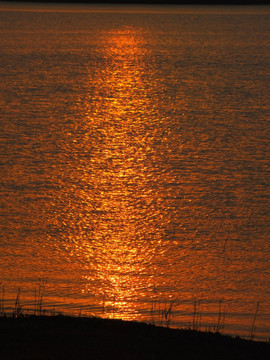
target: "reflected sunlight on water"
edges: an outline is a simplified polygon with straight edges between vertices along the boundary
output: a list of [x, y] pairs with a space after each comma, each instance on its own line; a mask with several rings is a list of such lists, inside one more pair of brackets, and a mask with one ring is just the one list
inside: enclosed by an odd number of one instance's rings
[[[144, 57], [148, 56], [143, 48], [144, 38], [139, 29], [126, 28], [103, 34], [100, 40], [104, 63], [100, 72], [95, 73], [94, 79], [90, 78], [91, 99], [87, 101], [86, 115], [85, 124], [85, 147], [91, 146], [91, 156], [83, 171], [83, 179], [87, 185], [87, 194], [85, 198], [85, 209], [88, 214], [88, 222], [84, 225], [88, 230], [87, 238], [82, 242], [78, 238], [77, 250], [80, 257], [84, 257], [90, 265], [90, 271], [94, 272], [95, 281], [99, 281], [102, 285], [95, 289], [96, 295], [103, 295], [112, 299], [117, 299], [117, 304], [121, 309], [121, 317], [129, 306], [132, 313], [134, 305], [127, 302], [135, 299], [142, 289], [153, 287], [153, 282], [149, 265], [161, 260], [164, 249], [161, 243], [165, 218], [165, 213], [162, 207], [163, 196], [154, 190], [159, 188], [160, 176], [155, 176], [157, 157], [153, 144], [155, 140], [153, 124], [149, 124], [149, 117], [154, 108], [149, 95], [156, 90], [149, 87], [149, 83], [144, 77]], [[89, 292], [93, 292], [92, 285], [93, 276], [86, 275], [86, 279], [91, 283], [85, 287]], [[150, 275], [146, 284], [144, 274]], [[80, 196], [84, 197], [84, 189]], [[82, 180], [77, 178], [78, 183]]]

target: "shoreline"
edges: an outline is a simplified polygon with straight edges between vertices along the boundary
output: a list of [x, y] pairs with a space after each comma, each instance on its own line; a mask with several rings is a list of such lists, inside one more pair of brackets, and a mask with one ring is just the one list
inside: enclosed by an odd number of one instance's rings
[[234, 338], [228, 335], [224, 335], [219, 333], [207, 332], [185, 329], [175, 329], [138, 322], [92, 317], [74, 317], [63, 315], [49, 316], [26, 315], [17, 317], [10, 317], [4, 316], [0, 317], [0, 328], [2, 344], [0, 348], [0, 359], [5, 360], [40, 359], [44, 360], [55, 359], [87, 359], [100, 360], [114, 359], [163, 360], [177, 359], [186, 360], [198, 359], [217, 360], [227, 359], [248, 360], [256, 359], [264, 360], [270, 359], [270, 343], [243, 339], [239, 337]]

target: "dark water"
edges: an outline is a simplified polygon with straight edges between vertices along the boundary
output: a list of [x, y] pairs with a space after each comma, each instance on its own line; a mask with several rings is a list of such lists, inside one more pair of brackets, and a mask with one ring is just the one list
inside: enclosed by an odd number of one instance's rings
[[266, 339], [270, 337], [269, 175], [269, 121], [270, 9], [238, 11], [232, 8], [220, 11], [177, 8], [174, 12], [136, 12], [128, 11], [0, 11], [0, 37], [1, 175], [1, 208], [0, 279], [6, 311], [12, 307], [19, 286], [25, 311], [34, 307], [34, 298], [43, 279], [47, 280], [44, 296], [44, 307], [72, 313], [159, 322], [167, 322], [164, 313], [172, 306], [171, 325], [206, 328], [224, 325], [224, 333], [249, 336], [257, 304], [256, 338]]

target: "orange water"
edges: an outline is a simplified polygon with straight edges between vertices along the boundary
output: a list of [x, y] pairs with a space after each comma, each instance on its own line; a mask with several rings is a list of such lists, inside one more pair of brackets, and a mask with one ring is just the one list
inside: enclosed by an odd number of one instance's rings
[[269, 126], [269, 8], [265, 13], [203, 12], [181, 12], [181, 8], [174, 12], [124, 12], [0, 11], [1, 81], [0, 85], [2, 161], [1, 177], [2, 213], [0, 266], [2, 299], [7, 312], [14, 306], [18, 286], [24, 311], [35, 309], [42, 279], [46, 279], [43, 308], [67, 313], [131, 319], [181, 326], [213, 329], [224, 324], [224, 333], [249, 337], [258, 301], [259, 307], [255, 322], [257, 339], [269, 339], [270, 307], [269, 278]]

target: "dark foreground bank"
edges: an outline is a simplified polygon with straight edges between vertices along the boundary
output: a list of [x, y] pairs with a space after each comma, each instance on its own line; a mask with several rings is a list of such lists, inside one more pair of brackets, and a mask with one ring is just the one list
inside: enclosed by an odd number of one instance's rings
[[0, 317], [0, 359], [4, 360], [39, 359], [77, 359], [105, 360], [112, 359], [139, 360], [174, 359], [189, 360], [193, 359], [244, 360], [253, 359], [270, 360], [270, 343], [250, 341], [217, 334], [187, 330], [179, 330], [159, 327], [142, 323], [130, 322], [118, 320], [108, 320], [96, 318], [79, 318], [63, 316], [31, 316], [27, 317], [15, 318]]

